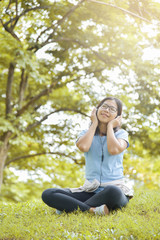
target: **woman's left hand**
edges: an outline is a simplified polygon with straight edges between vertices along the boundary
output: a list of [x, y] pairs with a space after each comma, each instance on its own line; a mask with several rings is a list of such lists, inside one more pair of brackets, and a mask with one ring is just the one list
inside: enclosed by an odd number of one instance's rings
[[122, 116], [123, 115], [119, 116], [112, 120], [108, 123], [108, 126], [112, 126], [112, 128], [120, 127], [122, 123]]

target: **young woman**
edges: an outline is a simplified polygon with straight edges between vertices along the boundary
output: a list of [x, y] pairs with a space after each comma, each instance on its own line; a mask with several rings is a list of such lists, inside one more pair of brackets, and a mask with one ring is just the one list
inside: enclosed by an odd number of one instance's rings
[[101, 215], [107, 215], [110, 211], [125, 207], [132, 195], [132, 189], [128, 188], [123, 178], [123, 158], [124, 150], [129, 146], [128, 139], [128, 134], [125, 130], [121, 129], [122, 113], [122, 104], [119, 99], [111, 97], [107, 97], [100, 102], [96, 109], [95, 107], [91, 114], [91, 124], [88, 130], [83, 130], [80, 134], [76, 144], [80, 151], [84, 152], [86, 165], [86, 180], [83, 186], [78, 188], [62, 189], [53, 188], [45, 190], [42, 195], [43, 201], [49, 206], [57, 209], [60, 211], [65, 211], [66, 213], [74, 211], [78, 209]]

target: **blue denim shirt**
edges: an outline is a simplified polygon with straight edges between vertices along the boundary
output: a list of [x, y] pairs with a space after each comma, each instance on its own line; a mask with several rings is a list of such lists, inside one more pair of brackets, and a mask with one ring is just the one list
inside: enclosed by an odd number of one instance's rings
[[[93, 138], [93, 140], [90, 148], [89, 151], [84, 153], [85, 159], [85, 164], [86, 178], [90, 181], [94, 181], [92, 180], [97, 179], [100, 183], [114, 181], [112, 180], [117, 180], [123, 178], [123, 159], [124, 151], [119, 154], [115, 155], [111, 155], [108, 151], [107, 146], [107, 140], [106, 136], [102, 136], [96, 135]], [[129, 146], [128, 137], [128, 133], [123, 129], [119, 129], [118, 131], [114, 133], [116, 138], [124, 139], [127, 143], [127, 147]], [[88, 130], [83, 130], [80, 134], [78, 138], [84, 135], [87, 131]], [[103, 160], [102, 157], [102, 152], [103, 154]]]

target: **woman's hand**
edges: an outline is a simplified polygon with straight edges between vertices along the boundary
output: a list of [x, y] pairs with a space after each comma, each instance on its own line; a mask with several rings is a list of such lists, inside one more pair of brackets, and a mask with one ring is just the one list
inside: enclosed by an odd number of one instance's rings
[[90, 118], [92, 122], [91, 126], [90, 127], [86, 133], [78, 139], [77, 143], [76, 144], [80, 151], [84, 152], [88, 152], [91, 146], [95, 133], [96, 129], [98, 125], [98, 121], [96, 113], [97, 109], [95, 108], [94, 108], [91, 113], [91, 117]]
[[107, 142], [108, 152], [112, 155], [120, 154], [122, 152], [127, 148], [127, 143], [124, 139], [116, 138], [114, 132], [113, 128], [120, 127], [121, 125], [122, 120], [122, 116], [118, 116], [118, 117], [110, 121], [107, 126]]
[[93, 110], [92, 109], [90, 120], [91, 118], [92, 123], [96, 124], [98, 127], [98, 120], [96, 112], [97, 112], [97, 108], [95, 106]]
[[111, 126], [113, 128], [120, 127], [122, 123], [122, 116], [123, 115], [119, 116], [112, 120], [108, 123], [108, 126]]

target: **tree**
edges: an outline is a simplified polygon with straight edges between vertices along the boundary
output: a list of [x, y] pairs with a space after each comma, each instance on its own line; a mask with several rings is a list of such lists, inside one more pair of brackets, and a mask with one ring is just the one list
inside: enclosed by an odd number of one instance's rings
[[[128, 109], [125, 113], [127, 118], [133, 111], [143, 116], [140, 122], [137, 117], [134, 123], [127, 121], [125, 125], [133, 127], [136, 121], [138, 130], [146, 117], [151, 115], [149, 110], [143, 109], [142, 102], [147, 103], [152, 112], [158, 109], [159, 99], [159, 89], [154, 89], [158, 76], [156, 72], [157, 66], [152, 63], [147, 64], [142, 58], [143, 49], [149, 45], [151, 39], [142, 31], [142, 27], [155, 21], [159, 29], [159, 4], [153, 1], [127, 1], [123, 3], [118, 2], [114, 5], [107, 2], [89, 1], [45, 1], [41, 0], [33, 1], [5, 1], [1, 5], [1, 43], [0, 48], [1, 56], [0, 85], [1, 111], [0, 116], [1, 120], [0, 147], [0, 187], [3, 180], [3, 171], [6, 166], [4, 181], [6, 185], [11, 173], [7, 167], [12, 166], [16, 169], [44, 169], [50, 175], [57, 158], [59, 166], [63, 167], [65, 157], [76, 164], [78, 170], [79, 164], [83, 164], [83, 158], [76, 156], [73, 143], [75, 138], [73, 129], [74, 123], [69, 120], [59, 119], [59, 124], [43, 125], [44, 121], [50, 116], [58, 113], [65, 112], [66, 116], [78, 114], [79, 118], [88, 114], [90, 105], [94, 105], [105, 95], [118, 90], [117, 96], [123, 98]], [[125, 81], [117, 84], [117, 80], [109, 80], [109, 74], [117, 68]], [[135, 141], [146, 137], [140, 131], [130, 131]], [[133, 82], [127, 77], [132, 70], [136, 77]], [[43, 51], [48, 55], [47, 59], [37, 57]], [[150, 94], [155, 98], [157, 103], [151, 103]], [[96, 92], [98, 85], [101, 89], [101, 94]], [[152, 73], [154, 81], [148, 80]], [[73, 169], [69, 162], [66, 168]], [[53, 155], [53, 158], [46, 157], [47, 154]], [[133, 88], [137, 95], [133, 97]], [[150, 144], [146, 147], [144, 142], [143, 147], [150, 148]], [[59, 179], [54, 176], [58, 185]], [[154, 46], [159, 43], [155, 40]], [[156, 123], [151, 125], [154, 129]], [[46, 162], [49, 169], [45, 168]], [[144, 81], [146, 88], [144, 92]], [[49, 140], [52, 135], [53, 139]]]

